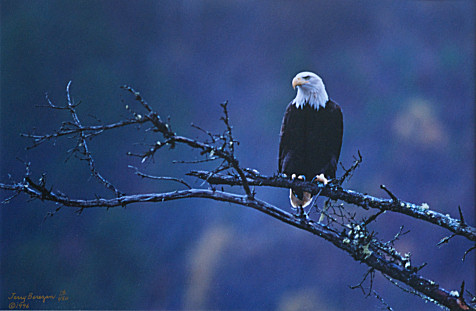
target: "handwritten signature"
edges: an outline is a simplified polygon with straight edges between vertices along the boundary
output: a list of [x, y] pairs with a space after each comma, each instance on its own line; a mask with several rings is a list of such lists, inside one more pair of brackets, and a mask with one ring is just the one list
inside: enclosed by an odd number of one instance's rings
[[21, 295], [15, 292], [11, 292], [10, 296], [8, 297], [9, 303], [9, 309], [30, 309], [30, 303], [40, 302], [45, 303], [51, 301], [55, 301], [62, 302], [70, 300], [64, 289], [57, 294], [53, 295], [42, 295], [31, 292], [25, 295]]

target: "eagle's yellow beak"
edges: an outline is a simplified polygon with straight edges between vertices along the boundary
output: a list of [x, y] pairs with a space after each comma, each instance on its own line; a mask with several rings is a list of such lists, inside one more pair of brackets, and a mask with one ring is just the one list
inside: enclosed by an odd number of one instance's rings
[[297, 86], [303, 85], [309, 83], [309, 81], [307, 81], [299, 77], [295, 77], [292, 81], [292, 85], [294, 90]]

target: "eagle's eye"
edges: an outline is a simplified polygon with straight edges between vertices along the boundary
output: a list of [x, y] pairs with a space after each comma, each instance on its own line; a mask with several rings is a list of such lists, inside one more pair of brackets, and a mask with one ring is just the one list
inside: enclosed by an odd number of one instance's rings
[[308, 76], [306, 76], [302, 77], [306, 80], [309, 80], [310, 78], [309, 74]]

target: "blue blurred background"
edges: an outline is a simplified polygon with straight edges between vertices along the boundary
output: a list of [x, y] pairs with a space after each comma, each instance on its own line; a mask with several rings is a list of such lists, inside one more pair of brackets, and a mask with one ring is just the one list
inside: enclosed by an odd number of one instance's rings
[[[269, 175], [276, 173], [279, 130], [284, 109], [295, 94], [290, 83], [295, 74], [306, 69], [321, 75], [331, 98], [341, 104], [344, 112], [344, 139], [341, 160], [348, 168], [359, 149], [365, 160], [346, 187], [385, 198], [378, 185], [384, 184], [402, 199], [417, 203], [427, 202], [431, 209], [456, 217], [459, 204], [468, 222], [475, 226], [474, 199], [475, 1], [38, 1], [1, 0], [1, 182], [21, 179], [25, 169], [22, 161], [31, 161], [33, 175], [38, 178], [45, 172], [48, 184], [74, 198], [94, 198], [95, 194], [111, 197], [89, 174], [86, 163], [73, 158], [65, 162], [74, 141], [62, 139], [27, 152], [28, 141], [18, 135], [26, 132], [49, 133], [70, 117], [66, 112], [35, 107], [46, 104], [45, 91], [57, 105], [65, 104], [65, 85], [72, 79], [71, 91], [84, 124], [113, 122], [129, 116], [124, 105], [140, 108], [119, 86], [127, 83], [137, 89], [163, 117], [170, 116], [174, 131], [196, 138], [202, 134], [189, 126], [192, 122], [212, 131], [222, 131], [220, 103], [228, 100], [235, 136], [240, 142], [237, 154], [241, 164]], [[70, 300], [31, 304], [33, 309], [168, 309], [271, 310], [372, 310], [383, 308], [379, 301], [347, 287], [359, 283], [367, 268], [323, 240], [247, 208], [197, 199], [158, 204], [138, 204], [123, 208], [87, 210], [79, 216], [67, 207], [44, 222], [44, 217], [57, 206], [20, 197], [1, 207], [1, 267], [0, 308], [7, 308], [12, 293], [50, 295], [65, 290]], [[169, 182], [140, 180], [127, 165], [133, 165], [150, 174], [182, 177], [188, 170], [214, 167], [207, 165], [172, 164], [172, 159], [193, 160], [201, 157], [185, 147], [158, 152], [154, 160], [143, 164], [125, 153], [141, 151], [158, 137], [130, 127], [102, 135], [90, 143], [99, 170], [121, 190], [129, 194], [169, 191], [183, 186]], [[373, 227], [384, 241], [392, 238], [402, 224], [411, 232], [395, 244], [400, 252], [411, 252], [414, 265], [429, 262], [421, 273], [450, 290], [457, 290], [464, 279], [468, 290], [475, 292], [475, 252], [460, 260], [471, 244], [464, 238], [454, 237], [447, 246], [435, 246], [449, 232], [426, 223], [390, 213], [380, 217]], [[377, 274], [373, 288], [396, 310], [435, 310], [435, 306], [400, 290]], [[256, 196], [290, 211], [286, 189], [259, 188]], [[186, 179], [198, 188], [202, 182]], [[1, 200], [10, 195], [2, 191]]]

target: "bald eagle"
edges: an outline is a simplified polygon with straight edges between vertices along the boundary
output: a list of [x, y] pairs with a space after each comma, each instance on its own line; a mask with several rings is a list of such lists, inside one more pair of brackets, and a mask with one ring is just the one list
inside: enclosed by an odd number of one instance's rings
[[[329, 98], [322, 80], [319, 76], [311, 72], [301, 72], [295, 76], [292, 82], [293, 89], [297, 89], [297, 95], [286, 108], [280, 133], [279, 156], [279, 172], [293, 178], [318, 181], [327, 184], [329, 179], [335, 178], [337, 165], [341, 149], [343, 133], [343, 118], [340, 106], [331, 100]], [[303, 208], [310, 204], [312, 197], [310, 193], [290, 190], [290, 197], [291, 205], [303, 212]]]

